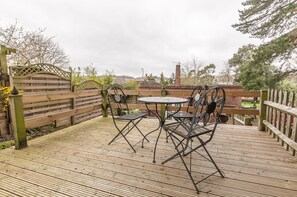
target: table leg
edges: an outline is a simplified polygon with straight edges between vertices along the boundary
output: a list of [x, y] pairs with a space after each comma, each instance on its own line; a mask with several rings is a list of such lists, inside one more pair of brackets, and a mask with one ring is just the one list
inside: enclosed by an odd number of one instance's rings
[[160, 126], [160, 130], [157, 138], [155, 144], [153, 158], [153, 163], [156, 163], [155, 157], [156, 153], [156, 151], [158, 143], [162, 130], [162, 126]]
[[[147, 102], [145, 105], [146, 105], [147, 110], [151, 112], [152, 114], [158, 118], [159, 122], [159, 126], [157, 128], [150, 132], [145, 135], [142, 141], [142, 149], [144, 146], [143, 147], [144, 142], [144, 138], [145, 140], [147, 136], [156, 131], [159, 129], [161, 129], [160, 130], [155, 143], [153, 157], [153, 163], [156, 163], [155, 156], [156, 156], [156, 152], [159, 139], [164, 125], [166, 120], [167, 119], [175, 114], [180, 110], [181, 106], [182, 105], [179, 105], [179, 109], [175, 112], [173, 114], [166, 116], [168, 117], [163, 117], [158, 111], [157, 104], [155, 104], [155, 112], [149, 109]], [[168, 144], [168, 138], [167, 133], [165, 130], [166, 134], [166, 141]], [[166, 110], [166, 107], [165, 108]]]

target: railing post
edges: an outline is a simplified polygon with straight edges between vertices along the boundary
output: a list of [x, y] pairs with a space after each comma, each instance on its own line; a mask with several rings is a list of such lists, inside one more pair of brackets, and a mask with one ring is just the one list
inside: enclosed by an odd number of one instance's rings
[[250, 117], [244, 117], [243, 121], [245, 126], [252, 126], [252, 118]]
[[[164, 121], [165, 118], [165, 114], [166, 108], [165, 104], [161, 104], [161, 116]], [[164, 87], [162, 87], [161, 92], [161, 97], [165, 97], [167, 93], [167, 92]]]
[[102, 113], [103, 117], [108, 117], [108, 104], [107, 95], [108, 91], [105, 89], [106, 90], [101, 90], [102, 100]]
[[7, 66], [7, 55], [11, 54], [12, 52], [15, 53], [16, 51], [17, 50], [10, 48], [5, 47], [7, 46], [1, 45], [0, 46], [0, 70], [1, 74], [0, 81], [0, 85], [4, 87], [5, 86], [7, 86], [8, 80], [8, 76], [7, 71], [8, 73]]
[[[71, 81], [70, 79], [71, 87], [71, 92], [75, 92], [74, 78], [74, 74], [72, 70], [71, 71]], [[76, 109], [76, 98], [72, 98], [71, 101], [71, 109]], [[75, 125], [76, 123], [76, 116], [74, 115], [72, 116], [71, 117], [71, 125]]]
[[25, 127], [24, 114], [23, 105], [22, 96], [14, 86], [12, 92], [11, 90], [11, 94], [9, 97], [10, 110], [11, 112], [12, 125], [13, 135], [14, 133], [15, 148], [18, 149], [26, 148], [27, 146], [26, 130]]
[[266, 120], [266, 105], [264, 105], [264, 101], [266, 101], [268, 97], [268, 91], [266, 90], [261, 90], [260, 93], [260, 104], [259, 115], [259, 119], [258, 130], [261, 131], [265, 131], [265, 125], [263, 124], [263, 120]]

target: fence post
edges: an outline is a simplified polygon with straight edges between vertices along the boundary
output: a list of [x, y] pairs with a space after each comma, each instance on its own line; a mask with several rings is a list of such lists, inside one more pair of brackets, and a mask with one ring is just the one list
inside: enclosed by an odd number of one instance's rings
[[[75, 92], [75, 88], [74, 79], [73, 71], [71, 69], [71, 77], [70, 81], [71, 85], [71, 92]], [[72, 98], [71, 101], [71, 109], [76, 109], [76, 98]], [[74, 115], [72, 116], [71, 117], [71, 125], [72, 125], [76, 124], [76, 116]]]
[[102, 98], [102, 113], [103, 117], [108, 117], [108, 105], [107, 96], [108, 92], [105, 88], [105, 90], [101, 90]]
[[258, 130], [261, 131], [265, 131], [265, 125], [263, 124], [263, 120], [266, 120], [266, 105], [264, 105], [264, 101], [266, 101], [268, 97], [268, 91], [266, 90], [261, 90], [260, 93], [260, 104], [259, 115], [259, 119]]
[[244, 120], [243, 121], [245, 126], [252, 126], [252, 118], [250, 117], [244, 117]]
[[24, 116], [23, 105], [22, 96], [14, 86], [10, 96], [9, 95], [9, 100], [11, 115], [12, 125], [13, 135], [14, 133], [15, 148], [18, 149], [26, 148], [27, 146], [27, 142], [25, 125]]
[[7, 46], [1, 45], [0, 46], [0, 70], [1, 74], [0, 79], [2, 87], [7, 86], [8, 79], [7, 60], [7, 55], [11, 54], [12, 52], [15, 53], [16, 51], [17, 50], [10, 48], [5, 47]]
[[[165, 118], [165, 114], [166, 108], [165, 104], [161, 104], [161, 116], [164, 121]], [[161, 97], [165, 97], [167, 93], [166, 89], [163, 87], [162, 86], [161, 93]]]

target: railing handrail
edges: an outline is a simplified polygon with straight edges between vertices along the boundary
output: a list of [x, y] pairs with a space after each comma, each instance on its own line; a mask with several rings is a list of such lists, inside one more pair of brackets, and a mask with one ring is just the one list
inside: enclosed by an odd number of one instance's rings
[[288, 114], [292, 116], [297, 117], [297, 108], [290, 107], [282, 104], [277, 103], [270, 101], [264, 101], [264, 104], [267, 106], [271, 107], [280, 111]]

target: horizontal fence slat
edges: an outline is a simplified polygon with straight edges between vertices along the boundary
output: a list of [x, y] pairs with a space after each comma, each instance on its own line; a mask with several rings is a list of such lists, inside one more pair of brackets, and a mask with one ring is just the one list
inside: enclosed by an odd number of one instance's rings
[[[69, 81], [69, 80], [62, 78], [56, 75], [52, 74], [45, 73], [45, 74], [40, 73], [38, 74], [37, 74], [29, 76], [29, 77], [33, 79], [34, 78], [40, 78], [55, 79]], [[14, 76], [13, 78], [15, 79], [13, 80], [18, 79], [24, 79], [21, 77], [19, 78]]]
[[61, 105], [46, 107], [34, 109], [26, 110], [24, 110], [24, 113], [25, 115], [35, 113], [47, 111], [53, 111], [59, 109], [68, 108], [72, 107], [71, 106], [70, 102], [69, 104]]
[[297, 150], [297, 143], [292, 140], [285, 135], [275, 127], [267, 121], [265, 120], [262, 122], [276, 135], [292, 148], [295, 150]]
[[[260, 97], [260, 91], [246, 91], [238, 90], [236, 91], [226, 90], [226, 97]], [[191, 94], [192, 90], [166, 90], [167, 96], [187, 97]]]
[[124, 90], [124, 93], [127, 95], [131, 95], [146, 96], [160, 96], [161, 94], [161, 89], [153, 90], [143, 90], [139, 89], [141, 90]]
[[89, 100], [97, 100], [102, 99], [102, 96], [100, 95], [96, 95], [94, 96], [82, 97], [76, 98], [76, 102], [79, 102]]
[[69, 85], [54, 85], [44, 86], [46, 85], [40, 86], [17, 86], [18, 89], [23, 90], [36, 90], [51, 89], [70, 89], [71, 87], [70, 83]]
[[[230, 114], [250, 115], [259, 115], [259, 110], [255, 109], [250, 109], [232, 108], [224, 108], [223, 111], [223, 113]], [[129, 108], [134, 109], [146, 110], [147, 109], [145, 105], [146, 104], [134, 104], [130, 103], [129, 106]], [[179, 107], [175, 106], [167, 106], [167, 110], [172, 111], [178, 110]], [[188, 108], [184, 106], [179, 110], [184, 111]], [[154, 110], [155, 106], [153, 105], [149, 105], [150, 107], [150, 109]], [[193, 112], [194, 110], [193, 108], [189, 108], [189, 112]]]
[[47, 80], [41, 79], [43, 80], [33, 79], [14, 79], [14, 83], [15, 85], [26, 84], [71, 84], [70, 81], [58, 80]]
[[85, 113], [95, 110], [100, 109], [101, 107], [101, 103], [100, 105], [96, 105], [85, 107], [78, 108], [74, 109], [68, 110], [52, 113], [48, 113], [48, 114], [41, 117], [39, 117], [27, 119], [25, 121], [26, 128], [32, 128], [36, 127], [36, 125], [42, 124], [44, 125], [46, 123], [55, 121], [55, 120], [67, 117], [70, 117], [78, 114]]
[[37, 102], [48, 101], [64, 99], [75, 98], [86, 96], [94, 96], [100, 94], [100, 90], [91, 90], [87, 91], [80, 92], [56, 93], [49, 93], [34, 95], [24, 94], [23, 97], [23, 102], [24, 104], [28, 103]]
[[28, 108], [41, 107], [53, 106], [60, 105], [69, 104], [70, 100], [71, 99], [65, 99], [61, 100], [49, 101], [43, 102], [27, 103], [24, 105], [24, 110], [27, 110]]

